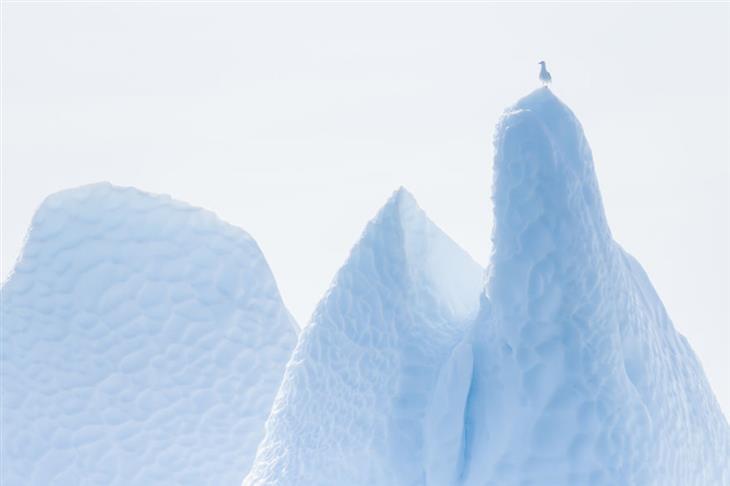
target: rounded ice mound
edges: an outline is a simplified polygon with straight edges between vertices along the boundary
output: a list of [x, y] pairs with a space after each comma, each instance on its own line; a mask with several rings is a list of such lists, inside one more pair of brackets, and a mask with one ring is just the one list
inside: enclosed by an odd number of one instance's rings
[[471, 486], [561, 485], [701, 486], [730, 484], [730, 429], [687, 341], [677, 333], [643, 270], [612, 238], [605, 217], [591, 155], [580, 124], [570, 110], [547, 89], [540, 89], [517, 103], [502, 119], [495, 138], [494, 187], [494, 250], [490, 264], [487, 297], [475, 326], [473, 383], [468, 405], [464, 484]]
[[250, 466], [285, 365], [296, 340], [297, 326], [284, 306], [270, 270], [256, 243], [243, 231], [222, 222], [210, 212], [163, 197], [105, 184], [96, 184], [51, 195], [35, 215], [21, 259], [2, 291], [2, 468], [0, 482], [4, 485], [238, 485]]
[[457, 345], [476, 314], [484, 275], [481, 267], [429, 220], [403, 188], [394, 195], [367, 228], [315, 312], [310, 324], [303, 329], [266, 426], [266, 434], [244, 485], [359, 485], [453, 484], [458, 473], [463, 444], [463, 416], [471, 370], [471, 347]]

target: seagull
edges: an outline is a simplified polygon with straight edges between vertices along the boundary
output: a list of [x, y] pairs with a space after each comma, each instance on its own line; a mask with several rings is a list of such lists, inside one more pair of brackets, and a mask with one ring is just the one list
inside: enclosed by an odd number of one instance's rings
[[545, 61], [540, 61], [541, 68], [539, 76], [540, 81], [543, 83], [543, 86], [547, 87], [547, 85], [551, 83], [552, 79], [550, 74], [547, 70], [546, 68]]

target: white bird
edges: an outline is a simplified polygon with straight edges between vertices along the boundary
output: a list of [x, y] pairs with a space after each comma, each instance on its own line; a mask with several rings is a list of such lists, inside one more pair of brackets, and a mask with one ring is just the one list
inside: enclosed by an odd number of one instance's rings
[[551, 83], [552, 79], [550, 73], [547, 71], [545, 61], [540, 61], [541, 68], [539, 76], [540, 81], [543, 83], [543, 86], [547, 87], [547, 85]]

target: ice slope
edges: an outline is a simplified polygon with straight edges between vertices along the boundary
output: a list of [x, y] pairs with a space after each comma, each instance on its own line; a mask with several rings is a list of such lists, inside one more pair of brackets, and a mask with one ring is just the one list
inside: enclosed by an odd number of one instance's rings
[[296, 339], [296, 325], [283, 304], [272, 275], [256, 243], [245, 232], [219, 221], [212, 213], [158, 196], [98, 183], [49, 196], [35, 215], [22, 257], [2, 292], [1, 360], [2, 374], [2, 485], [107, 485], [238, 485], [251, 464], [269, 410]]
[[244, 485], [335, 485], [339, 486], [423, 484], [431, 479], [434, 484], [453, 484], [461, 466], [463, 438], [462, 420], [470, 379], [470, 355], [459, 352], [451, 367], [440, 370], [475, 316], [483, 283], [483, 270], [425, 216], [410, 194], [401, 189], [392, 197], [367, 228], [315, 312], [311, 323], [303, 330], [266, 425], [266, 435]]
[[687, 341], [676, 330], [641, 266], [614, 241], [606, 221], [589, 148], [577, 118], [547, 89], [540, 89], [518, 102], [501, 120], [495, 140], [493, 249], [486, 294], [474, 332], [473, 350], [475, 366], [465, 422], [466, 446], [463, 483], [470, 486], [521, 485], [721, 486], [730, 484], [730, 431], [699, 364]]

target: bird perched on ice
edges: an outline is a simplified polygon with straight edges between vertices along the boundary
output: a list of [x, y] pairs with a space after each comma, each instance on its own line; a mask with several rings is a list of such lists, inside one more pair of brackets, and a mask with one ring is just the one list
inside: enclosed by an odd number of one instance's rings
[[547, 87], [547, 85], [551, 83], [552, 79], [550, 73], [547, 71], [545, 61], [540, 61], [541, 68], [539, 76], [540, 81], [543, 83], [543, 86]]

